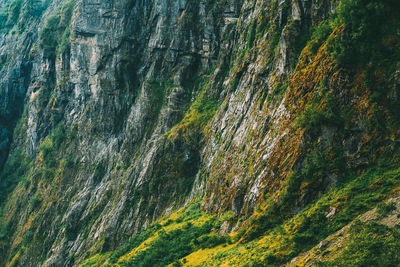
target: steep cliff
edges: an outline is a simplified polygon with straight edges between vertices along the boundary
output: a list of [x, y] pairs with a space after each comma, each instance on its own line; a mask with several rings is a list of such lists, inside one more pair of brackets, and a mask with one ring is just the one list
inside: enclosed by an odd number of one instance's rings
[[[351, 262], [352, 240], [366, 241], [365, 236], [378, 227], [390, 249], [358, 255], [359, 263], [371, 264], [364, 256], [376, 253], [375, 259], [386, 258], [397, 245], [398, 223], [393, 219], [398, 214], [400, 111], [399, 107], [400, 73], [400, 10], [396, 0], [387, 0], [376, 3], [371, 0], [271, 0], [181, 0], [177, 1], [79, 0], [0, 0], [0, 245], [0, 264], [10, 266], [61, 266], [90, 265], [150, 266], [179, 265], [220, 266], [304, 264], [338, 264]], [[354, 220], [378, 206], [378, 217], [360, 222]], [[339, 229], [347, 236], [338, 249], [335, 234]], [[392, 256], [387, 265], [399, 263], [400, 259]], [[371, 220], [380, 226], [370, 225]]]

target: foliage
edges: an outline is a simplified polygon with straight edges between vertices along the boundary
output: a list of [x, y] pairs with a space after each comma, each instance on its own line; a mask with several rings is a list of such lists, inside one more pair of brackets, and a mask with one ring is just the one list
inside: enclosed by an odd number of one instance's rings
[[396, 210], [396, 206], [393, 202], [388, 204], [384, 203], [381, 203], [377, 205], [377, 212], [381, 218], [382, 218], [389, 214], [393, 211]]
[[[299, 201], [301, 193], [307, 190], [319, 192], [322, 187], [318, 187], [328, 173], [335, 173], [337, 169], [345, 170], [345, 162], [342, 150], [329, 143], [327, 149], [312, 142], [303, 155], [301, 166], [290, 175], [284, 183], [276, 199], [270, 198], [261, 211], [248, 222], [249, 228], [242, 228], [238, 234], [238, 241], [245, 242], [247, 247], [236, 244], [236, 248], [244, 250], [262, 240], [263, 259], [258, 263], [278, 265], [289, 260], [300, 253], [308, 249], [353, 220], [358, 215], [376, 206], [379, 214], [384, 216], [396, 208], [392, 205], [379, 204], [393, 188], [400, 184], [400, 171], [395, 166], [377, 165], [361, 174], [342, 172], [337, 186], [321, 196]], [[383, 62], [393, 52], [394, 57], [398, 57], [398, 49], [393, 48], [396, 42], [385, 37], [392, 35], [392, 28], [387, 28], [388, 21], [398, 24], [395, 18], [398, 6], [394, 0], [386, 0], [378, 2], [370, 0], [343, 0], [333, 20], [321, 23], [312, 34], [312, 40], [309, 44], [311, 52], [315, 54], [334, 28], [345, 25], [344, 35], [330, 41], [329, 48], [340, 66], [351, 69], [365, 66], [373, 62]], [[207, 218], [208, 214], [201, 214], [199, 206], [187, 209], [177, 218], [172, 216], [166, 221], [161, 221], [135, 235], [122, 247], [101, 257], [108, 259], [109, 264], [140, 266], [163, 266], [169, 264], [180, 265], [179, 259], [195, 251], [211, 248], [230, 242], [229, 237], [219, 235], [212, 230], [219, 226], [215, 218]], [[399, 248], [398, 239], [399, 231], [374, 224], [368, 225], [356, 224], [350, 229], [355, 238], [345, 250], [335, 260], [320, 263], [321, 265], [346, 266], [360, 265], [365, 266], [374, 266], [378, 265], [391, 266], [400, 263], [396, 253]], [[202, 84], [203, 90], [198, 96], [181, 122], [166, 134], [171, 138], [180, 137], [188, 143], [198, 145], [202, 132], [218, 110], [219, 101], [207, 91], [207, 84]], [[344, 119], [337, 107], [327, 96], [325, 90], [321, 97], [316, 98], [306, 105], [296, 122], [297, 127], [302, 128], [313, 137], [319, 136], [323, 126], [334, 126], [342, 129]], [[40, 46], [50, 54], [67, 52], [70, 48], [70, 26], [73, 4], [70, 0], [59, 12], [57, 16], [50, 17], [40, 33]], [[52, 178], [58, 165], [59, 150], [66, 141], [65, 128], [59, 126], [40, 144], [40, 151], [43, 167], [38, 174]], [[29, 165], [22, 153], [14, 151], [0, 177], [2, 198], [4, 189], [12, 188], [7, 182], [14, 183], [26, 175]], [[167, 89], [172, 86], [171, 81], [163, 82], [151, 81], [150, 104], [155, 114], [159, 114]], [[170, 165], [174, 167], [167, 179], [179, 177], [194, 176], [186, 169], [183, 160], [165, 160]], [[247, 30], [247, 49], [251, 48], [261, 32], [255, 20]], [[153, 179], [142, 194], [155, 191], [160, 184], [157, 179]], [[101, 178], [105, 171], [104, 166], [100, 164], [93, 168], [95, 177]], [[272, 99], [287, 90], [287, 84], [281, 84], [271, 95]], [[36, 196], [30, 199], [29, 204], [33, 209], [41, 204], [41, 198]], [[276, 30], [270, 38], [275, 49], [279, 40], [280, 31]], [[7, 231], [7, 225], [0, 225], [0, 248]], [[15, 5], [11, 18], [18, 20], [18, 5]], [[338, 210], [332, 218], [325, 216], [332, 207]], [[182, 182], [182, 188], [192, 188], [187, 184], [193, 181], [188, 179]], [[9, 15], [0, 14], [0, 22], [9, 19]], [[232, 87], [237, 86], [241, 76], [237, 75]], [[95, 257], [87, 261], [84, 265], [93, 265]], [[308, 32], [303, 32], [301, 38], [308, 39]], [[154, 210], [154, 203], [149, 203], [148, 208]], [[178, 158], [184, 158], [182, 154], [173, 154]], [[217, 253], [215, 257], [224, 257], [223, 253]], [[379, 258], [384, 258], [385, 262], [378, 262]], [[161, 175], [158, 179], [167, 177]], [[28, 240], [31, 234], [27, 233]]]
[[229, 238], [225, 236], [223, 236], [216, 234], [205, 234], [193, 240], [191, 240], [191, 246], [196, 249], [194, 250], [201, 249], [210, 248], [215, 247], [221, 244], [225, 244], [225, 243], [229, 242]]
[[13, 0], [8, 5], [7, 4], [5, 9], [1, 10], [0, 11], [0, 31], [4, 28], [12, 28], [13, 25], [17, 24], [18, 21], [20, 17], [21, 11], [23, 4], [24, 0]]
[[[205, 95], [206, 87], [204, 79], [196, 76], [195, 78], [186, 80], [184, 84], [188, 91], [194, 91], [201, 90], [200, 94], [190, 107], [182, 121], [164, 135], [169, 139], [166, 145], [170, 153], [166, 153], [159, 158], [157, 165], [151, 179], [142, 185], [140, 189], [135, 192], [135, 199], [143, 198], [147, 199], [149, 195], [164, 195], [171, 192], [177, 192], [178, 197], [183, 198], [188, 194], [193, 185], [200, 161], [200, 155], [199, 151], [202, 139], [203, 129], [214, 114], [218, 106], [212, 98]], [[167, 91], [174, 86], [172, 80], [168, 80], [160, 82], [153, 79], [149, 81], [150, 93], [150, 105], [153, 111], [153, 116], [158, 116]], [[147, 205], [147, 212], [152, 215], [157, 204], [153, 201]], [[191, 93], [189, 93], [188, 101], [191, 97]]]
[[24, 153], [17, 149], [10, 154], [8, 159], [0, 174], [0, 205], [6, 200], [8, 194], [13, 191], [15, 187], [20, 181], [24, 179], [30, 167], [30, 160], [26, 157]]
[[[279, 247], [285, 247], [285, 253], [280, 252], [278, 257], [272, 248], [264, 257], [271, 260], [270, 264], [282, 263], [286, 262], [296, 256], [300, 253], [309, 249], [328, 236], [334, 233], [349, 223], [360, 214], [374, 208], [379, 203], [378, 209], [388, 212], [393, 209], [393, 206], [382, 208], [384, 204], [379, 204], [393, 188], [400, 184], [400, 168], [393, 168], [399, 164], [394, 162], [392, 166], [385, 164], [372, 168], [361, 176], [350, 174], [343, 178], [337, 187], [326, 193], [319, 199], [311, 203], [296, 215], [290, 218], [290, 212], [286, 209], [293, 203], [285, 194], [294, 194], [298, 193], [298, 185], [286, 185], [286, 193], [281, 194], [279, 202], [268, 201], [268, 204], [261, 213], [249, 222], [250, 227], [243, 232], [242, 242], [248, 242], [256, 238], [268, 237], [269, 242], [278, 242], [279, 246], [276, 250], [279, 251]], [[336, 207], [337, 213], [329, 220], [326, 216], [329, 207]], [[297, 174], [293, 174], [289, 181], [294, 184], [299, 177]]]
[[334, 259], [320, 262], [316, 262], [317, 266], [398, 266], [400, 263], [400, 254], [398, 253], [400, 250], [400, 227], [391, 228], [375, 223], [370, 223], [366, 224], [358, 221], [352, 225], [350, 231], [351, 240], [344, 250], [335, 255]]
[[282, 83], [284, 84], [280, 84], [274, 88], [274, 89], [269, 95], [268, 92], [264, 90], [262, 93], [262, 96], [260, 102], [260, 110], [265, 103], [265, 100], [267, 104], [270, 104], [271, 102], [280, 103], [280, 102], [286, 93], [287, 93], [288, 85], [287, 83]]
[[168, 232], [162, 231], [158, 232], [158, 238], [153, 242], [149, 248], [136, 256], [136, 257], [121, 263], [122, 265], [131, 266], [165, 266], [189, 254], [194, 250], [190, 245], [192, 240], [196, 239], [196, 237], [209, 232], [212, 225], [206, 224], [199, 227], [195, 226], [191, 223], [187, 223], [180, 229], [173, 230]]
[[51, 133], [50, 135], [43, 140], [39, 148], [40, 150], [44, 165], [49, 168], [53, 168], [57, 167], [56, 154], [65, 140], [66, 140], [68, 136], [68, 132], [66, 130], [64, 125], [63, 124], [59, 124]]
[[[305, 107], [296, 122], [297, 127], [304, 128], [311, 137], [298, 168], [293, 172], [281, 186], [282, 190], [266, 201], [261, 211], [256, 213], [237, 234], [239, 243], [228, 252], [215, 253], [213, 257], [217, 265], [218, 260], [223, 258], [227, 259], [240, 250], [248, 251], [249, 264], [265, 264], [278, 265], [288, 261], [337, 231], [349, 223], [362, 213], [378, 206], [378, 213], [386, 214], [394, 208], [380, 203], [384, 201], [390, 191], [400, 184], [400, 172], [398, 163], [393, 163], [393, 158], [387, 156], [381, 161], [387, 161], [358, 172], [346, 171], [346, 162], [341, 146], [329, 139], [326, 145], [318, 145], [316, 140], [322, 132], [323, 127], [333, 127], [344, 131], [346, 127], [346, 117], [340, 105], [328, 97], [332, 92], [328, 91], [325, 80], [319, 88], [315, 90], [316, 95]], [[388, 25], [397, 25], [399, 22], [387, 23], [391, 20], [395, 22], [394, 15], [398, 8], [389, 9], [397, 4], [391, 0], [379, 2], [368, 0], [343, 0], [338, 12], [330, 20], [323, 22], [312, 31], [309, 47], [313, 57], [323, 43], [327, 44], [330, 56], [334, 57], [339, 66], [351, 70], [367, 66], [371, 62], [384, 62], [388, 51], [397, 51], [393, 45], [397, 42], [385, 37], [396, 34], [389, 32], [398, 26], [388, 29]], [[142, 262], [147, 262], [152, 265], [173, 263], [179, 265], [175, 260], [190, 252], [218, 245], [225, 238], [206, 231], [197, 237], [193, 235], [198, 230], [195, 225], [187, 224], [185, 230], [160, 232], [156, 242], [137, 257]], [[179, 134], [192, 132], [192, 127], [203, 129], [215, 113], [219, 103], [201, 93], [182, 121], [168, 133], [169, 137], [175, 137]], [[172, 244], [179, 246], [176, 240], [186, 242], [188, 235], [192, 238], [190, 246], [181, 247], [182, 254], [173, 249], [166, 248], [174, 257], [168, 258], [167, 263], [154, 260], [160, 255], [164, 255], [160, 248], [169, 246], [163, 242], [167, 239], [173, 239]], [[337, 186], [329, 190], [321, 184], [328, 174], [338, 174]], [[244, 36], [248, 48], [256, 41], [252, 21]], [[361, 238], [359, 243], [364, 245], [358, 249], [366, 255], [373, 253]], [[263, 254], [262, 259], [250, 259], [256, 247], [261, 247], [258, 255]], [[344, 29], [343, 35], [329, 37], [333, 30]], [[236, 87], [241, 77], [239, 70], [232, 87]], [[336, 262], [335, 266], [346, 266], [345, 259], [352, 254], [348, 253], [340, 264]], [[301, 199], [302, 195], [309, 198], [309, 194], [300, 195], [308, 190], [312, 196], [308, 199]], [[335, 213], [333, 217], [326, 216], [334, 207]], [[307, 39], [309, 33], [304, 30], [302, 38]], [[286, 87], [282, 86], [282, 90], [278, 87], [277, 93], [286, 91]], [[374, 259], [364, 265], [375, 266]], [[280, 34], [272, 37], [278, 43]], [[384, 19], [382, 10], [390, 15]], [[178, 222], [170, 220], [168, 225], [173, 225]], [[256, 36], [261, 32], [257, 28], [255, 32]], [[373, 36], [377, 36], [376, 40], [370, 40]], [[140, 264], [133, 259], [132, 264]], [[378, 251], [378, 255], [385, 255]], [[173, 236], [165, 233], [173, 233]]]
[[153, 111], [154, 116], [158, 116], [159, 113], [162, 107], [164, 99], [166, 92], [168, 89], [173, 87], [173, 84], [171, 80], [167, 80], [162, 82], [158, 82], [157, 80], [153, 79], [149, 82], [151, 95], [150, 96], [150, 105]]
[[257, 26], [257, 21], [253, 21], [250, 26], [250, 27], [247, 37], [247, 49], [251, 48], [253, 45], [255, 38]]
[[314, 54], [316, 53], [318, 49], [322, 44], [322, 43], [326, 41], [328, 37], [332, 32], [333, 31], [332, 26], [329, 20], [328, 21], [324, 21], [317, 27], [313, 30], [310, 43], [308, 44], [311, 52]]
[[20, 16], [21, 10], [23, 4], [23, 0], [14, 0], [10, 3], [8, 13], [8, 19], [7, 24], [16, 24]]
[[[0, 255], [4, 255], [3, 254], [8, 245], [9, 239], [9, 225], [1, 221], [0, 222]], [[1, 206], [0, 208], [0, 218], [4, 217], [3, 216], [3, 212]]]
[[109, 262], [113, 264], [114, 263], [116, 263], [118, 259], [132, 250], [137, 247], [151, 236], [155, 231], [159, 230], [159, 224], [155, 224], [143, 231], [142, 231], [135, 235], [125, 244], [121, 247], [110, 254], [109, 258]]
[[66, 141], [72, 139], [72, 133], [61, 123], [57, 125], [47, 137], [43, 139], [39, 147], [39, 161], [41, 164], [35, 170], [34, 175], [37, 177], [41, 177], [47, 181], [52, 181], [56, 177], [58, 169], [62, 164], [69, 165], [69, 166], [73, 164], [70, 159], [61, 160], [60, 151], [62, 151], [62, 147], [66, 145]]
[[228, 237], [211, 233], [212, 228], [219, 226], [221, 222], [214, 217], [200, 212], [200, 207], [199, 203], [195, 203], [173, 214], [168, 218], [158, 221], [146, 229], [133, 236], [125, 245], [113, 252], [102, 255], [97, 255], [84, 262], [82, 266], [92, 266], [98, 264], [98, 259], [106, 261], [113, 266], [165, 266], [169, 264], [179, 264], [178, 260], [195, 251], [204, 248], [210, 248], [231, 241]]
[[70, 25], [73, 12], [73, 9], [75, 5], [75, 0], [70, 0], [64, 3], [64, 4], [57, 13], [48, 18], [44, 26], [41, 30], [39, 34], [39, 42], [40, 46], [48, 55], [53, 56], [57, 54], [61, 54], [68, 53], [70, 49]]
[[[339, 64], [349, 68], [356, 68], [362, 65], [365, 65], [371, 62], [380, 62], [388, 57], [399, 56], [400, 52], [393, 39], [390, 43], [383, 40], [389, 36], [395, 37], [400, 25], [398, 18], [400, 11], [400, 7], [397, 0], [385, 0], [381, 1], [367, 0], [342, 0], [338, 9], [336, 21], [336, 25], [345, 24], [345, 29], [344, 36], [335, 40], [331, 43], [331, 47], [334, 52], [334, 56]], [[399, 39], [397, 36], [397, 45]]]
[[339, 111], [333, 100], [331, 96], [324, 96], [320, 98], [314, 98], [311, 102], [306, 105], [304, 109], [296, 119], [296, 126], [300, 128], [304, 128], [313, 136], [317, 136], [320, 132], [322, 126], [342, 126], [343, 120], [342, 115]]
[[58, 43], [58, 40], [56, 32], [57, 32], [58, 26], [60, 19], [58, 15], [54, 15], [54, 16], [49, 17], [46, 22], [44, 27], [41, 30], [39, 34], [40, 41], [40, 45], [42, 49], [47, 52], [54, 52], [55, 49]]
[[[31, 166], [31, 162], [27, 156], [24, 153], [17, 149], [12, 152], [9, 156], [7, 161], [0, 173], [0, 218], [4, 217], [3, 216], [2, 207], [4, 203], [7, 199], [8, 195], [12, 192], [19, 182], [25, 180]], [[0, 220], [0, 255], [2, 255], [3, 251], [7, 248], [8, 244], [10, 231], [9, 229], [10, 225], [4, 221]]]
[[207, 95], [207, 91], [208, 85], [203, 83], [202, 88], [200, 93], [189, 109], [185, 116], [179, 124], [173, 127], [170, 131], [166, 133], [169, 139], [173, 139], [180, 135], [189, 143], [195, 145], [199, 143], [199, 137], [201, 139], [202, 131], [210, 120], [211, 120], [220, 106], [220, 102], [216, 100], [212, 97]]
[[4, 28], [6, 24], [8, 16], [7, 12], [1, 11], [0, 12], [0, 30]]

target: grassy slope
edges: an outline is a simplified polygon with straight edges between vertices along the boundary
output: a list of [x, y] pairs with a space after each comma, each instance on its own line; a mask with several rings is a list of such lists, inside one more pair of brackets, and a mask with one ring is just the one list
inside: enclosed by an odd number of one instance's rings
[[[300, 253], [308, 250], [330, 235], [341, 229], [360, 215], [375, 207], [400, 185], [400, 168], [395, 168], [389, 171], [384, 171], [379, 168], [374, 168], [366, 173], [355, 178], [350, 182], [332, 190], [292, 218], [266, 232], [261, 237], [245, 243], [239, 237], [240, 233], [233, 233], [229, 236], [221, 236], [214, 232], [224, 221], [232, 219], [228, 215], [219, 219], [212, 215], [201, 213], [198, 204], [193, 204], [162, 219], [136, 236], [123, 247], [116, 251], [93, 256], [82, 264], [82, 266], [164, 266], [170, 264], [182, 264], [190, 266], [242, 266], [258, 264], [265, 265], [276, 265], [290, 260]], [[357, 238], [361, 239], [371, 231], [370, 226], [361, 225], [365, 232], [357, 233]], [[337, 212], [329, 219], [325, 218], [327, 214], [333, 206]], [[370, 255], [361, 253], [358, 260], [366, 260]], [[399, 241], [394, 239], [389, 241], [399, 246]], [[398, 236], [398, 229], [393, 230], [393, 235]], [[381, 236], [376, 242], [381, 242], [386, 236]], [[370, 246], [375, 241], [371, 240], [366, 246]], [[346, 256], [338, 256], [337, 261]], [[362, 249], [362, 242], [358, 247]]]

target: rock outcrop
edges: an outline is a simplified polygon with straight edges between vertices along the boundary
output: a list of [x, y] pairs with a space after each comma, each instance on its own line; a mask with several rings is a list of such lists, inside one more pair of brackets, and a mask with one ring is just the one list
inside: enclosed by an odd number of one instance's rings
[[[24, 266], [75, 266], [94, 254], [114, 250], [159, 218], [194, 201], [201, 201], [201, 211], [219, 215], [232, 211], [236, 219], [224, 223], [220, 231], [227, 234], [253, 222], [248, 218], [259, 217], [255, 210], [266, 203], [279, 205], [282, 220], [297, 213], [341, 182], [348, 173], [362, 173], [377, 159], [371, 148], [373, 142], [395, 153], [398, 131], [382, 131], [368, 123], [379, 105], [368, 101], [372, 92], [360, 81], [367, 71], [351, 70], [344, 68], [331, 56], [327, 40], [338, 40], [344, 26], [331, 29], [325, 36], [311, 35], [312, 31], [324, 24], [335, 11], [339, 3], [331, 0], [308, 1], [304, 0], [217, 0], [138, 1], [120, 0], [54, 0], [48, 1], [0, 1], [0, 93], [0, 165], [3, 169], [0, 201], [2, 226], [5, 233], [0, 240], [0, 264]], [[398, 80], [391, 70], [382, 71], [395, 85], [385, 101], [391, 105], [398, 103]], [[394, 112], [389, 108], [381, 110], [396, 126]], [[317, 107], [324, 110], [316, 120], [312, 115]], [[389, 46], [395, 46], [396, 40], [387, 41]], [[297, 191], [289, 197], [288, 189]], [[289, 207], [281, 205], [286, 200]]]

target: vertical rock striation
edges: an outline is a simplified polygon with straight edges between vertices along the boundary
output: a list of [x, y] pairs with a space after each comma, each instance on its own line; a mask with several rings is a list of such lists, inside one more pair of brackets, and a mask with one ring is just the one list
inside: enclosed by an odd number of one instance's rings
[[[116, 249], [133, 235], [159, 218], [188, 203], [201, 200], [202, 211], [221, 215], [231, 210], [239, 220], [225, 224], [221, 232], [234, 232], [251, 216], [258, 205], [264, 202], [279, 203], [290, 179], [309, 164], [308, 154], [319, 149], [340, 148], [347, 165], [343, 169], [356, 171], [374, 160], [365, 151], [371, 131], [367, 129], [363, 103], [365, 88], [351, 89], [358, 76], [335, 66], [335, 61], [324, 53], [324, 45], [314, 57], [306, 45], [311, 38], [310, 33], [335, 12], [339, 1], [325, 0], [289, 0], [281, 1], [259, 0], [178, 0], [174, 1], [158, 0], [80, 0], [22, 1], [17, 14], [12, 18], [11, 8], [18, 0], [0, 2], [0, 8], [8, 12], [0, 28], [0, 166], [3, 170], [0, 202], [2, 226], [8, 234], [0, 238], [0, 264], [15, 264], [21, 266], [75, 266], [91, 255]], [[358, 106], [350, 136], [342, 137], [340, 126], [326, 119], [316, 134], [299, 126], [297, 119], [318, 92], [322, 84], [337, 100], [339, 107]], [[286, 213], [294, 214], [335, 185], [343, 173], [335, 167], [319, 170], [324, 178], [302, 184]], [[391, 103], [399, 102], [397, 96], [388, 98]], [[15, 176], [9, 171], [19, 166]]]

